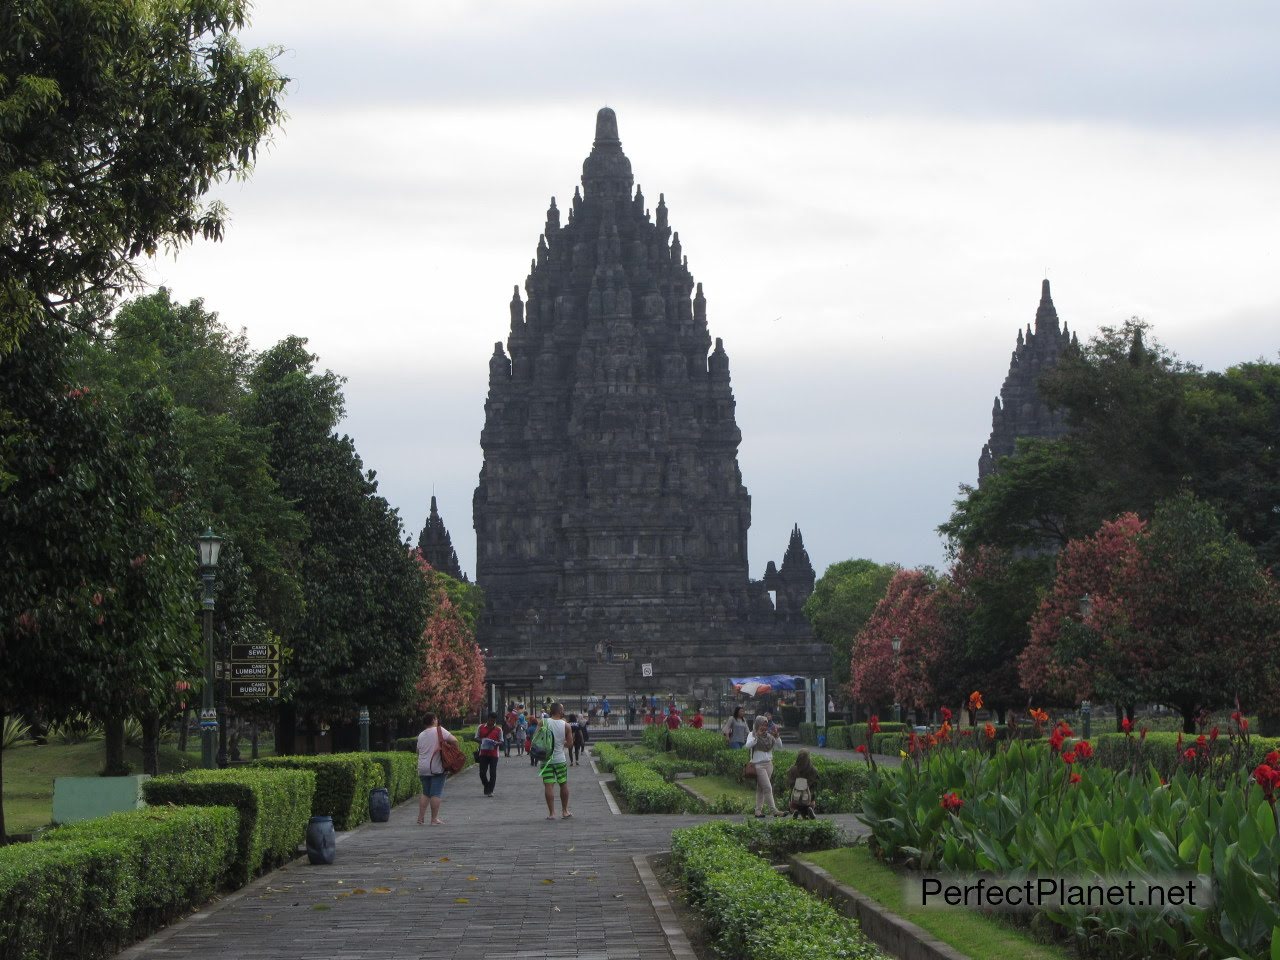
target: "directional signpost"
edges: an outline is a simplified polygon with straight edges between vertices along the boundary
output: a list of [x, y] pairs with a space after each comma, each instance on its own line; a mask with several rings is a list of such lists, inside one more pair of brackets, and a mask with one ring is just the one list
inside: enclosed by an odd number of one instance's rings
[[231, 697], [245, 699], [275, 698], [279, 696], [280, 684], [280, 648], [278, 643], [253, 644], [233, 643], [230, 670]]

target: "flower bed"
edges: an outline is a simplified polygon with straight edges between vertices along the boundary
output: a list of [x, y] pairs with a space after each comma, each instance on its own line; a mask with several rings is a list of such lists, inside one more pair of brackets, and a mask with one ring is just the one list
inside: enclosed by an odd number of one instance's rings
[[992, 753], [941, 748], [914, 755], [895, 777], [876, 777], [861, 794], [861, 819], [871, 828], [874, 845], [886, 856], [921, 869], [964, 872], [988, 872], [1017, 879], [1031, 874], [1059, 876], [1209, 876], [1218, 895], [1208, 910], [1171, 906], [1162, 913], [1121, 908], [1066, 907], [1043, 913], [1091, 956], [1110, 958], [1259, 956], [1280, 948], [1272, 933], [1280, 924], [1277, 876], [1280, 871], [1280, 839], [1274, 806], [1280, 779], [1272, 766], [1259, 767], [1254, 776], [1237, 769], [1218, 778], [1179, 768], [1165, 783], [1156, 771], [1110, 770], [1100, 764], [1093, 748], [1059, 727], [1046, 744], [1013, 742]]
[[148, 934], [189, 907], [206, 901], [228, 874], [237, 858], [238, 814], [229, 807], [145, 808], [56, 829], [37, 842], [0, 847], [0, 958], [109, 956], [123, 945]]
[[242, 886], [262, 869], [270, 868], [292, 857], [304, 838], [316, 783], [316, 774], [309, 770], [241, 769], [190, 771], [184, 774], [155, 777], [143, 783], [143, 795], [151, 806], [225, 806], [234, 808], [238, 814], [236, 855], [229, 869], [229, 883]]
[[857, 923], [840, 915], [830, 905], [804, 892], [773, 870], [768, 861], [748, 851], [752, 836], [765, 842], [773, 852], [791, 852], [811, 848], [808, 843], [831, 845], [829, 822], [806, 821], [773, 824], [768, 828], [748, 833], [748, 825], [717, 822], [675, 831], [672, 838], [673, 865], [686, 885], [693, 904], [703, 914], [715, 945], [722, 955], [747, 960], [794, 960], [798, 957], [821, 957], [836, 960], [879, 960], [884, 956], [863, 936]]

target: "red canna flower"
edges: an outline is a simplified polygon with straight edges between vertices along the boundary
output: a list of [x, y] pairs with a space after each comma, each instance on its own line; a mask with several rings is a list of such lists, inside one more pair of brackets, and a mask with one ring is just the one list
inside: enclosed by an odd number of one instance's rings
[[984, 732], [988, 740], [995, 741], [997, 733], [995, 726], [990, 723], [986, 723], [984, 727]]
[[1274, 802], [1276, 790], [1280, 785], [1280, 771], [1265, 763], [1258, 766], [1253, 772], [1253, 779], [1264, 791], [1268, 800]]
[[1206, 737], [1202, 734], [1197, 737], [1196, 743], [1201, 752], [1204, 752], [1207, 748], [1208, 742]]
[[1188, 762], [1193, 762], [1197, 756], [1195, 748], [1189, 748], [1183, 753], [1183, 758]]
[[1056, 753], [1061, 749], [1065, 738], [1060, 729], [1055, 729], [1049, 740], [1049, 745], [1051, 750]]
[[1035, 723], [1040, 724], [1047, 722], [1049, 718], [1047, 712], [1042, 709], [1034, 708], [1029, 711], [1029, 715]]
[[1280, 768], [1280, 751], [1273, 750], [1266, 755], [1264, 759], [1264, 763], [1273, 767]]
[[964, 804], [963, 800], [954, 792], [950, 792], [942, 795], [941, 800], [941, 805], [944, 810], [953, 812], [959, 810]]
[[1131, 734], [1133, 723], [1128, 717], [1124, 717], [1121, 721], [1121, 727], [1123, 732], [1127, 735]]
[[1069, 783], [1073, 784], [1077, 784], [1081, 782], [1081, 777], [1080, 773], [1072, 772], [1069, 778]]
[[867, 748], [865, 744], [859, 744], [855, 749], [856, 752], [860, 754], [867, 754]]
[[1092, 758], [1094, 750], [1087, 740], [1081, 740], [1076, 744], [1075, 751], [1079, 756], [1081, 760], [1087, 760]]
[[968, 702], [969, 709], [974, 711], [981, 710], [984, 704], [982, 696], [979, 691], [974, 691], [970, 694]]
[[880, 732], [880, 722], [877, 715], [872, 715], [869, 720], [868, 727], [871, 734], [876, 734]]
[[949, 722], [952, 718], [953, 714], [951, 710], [945, 706], [941, 708], [940, 713], [944, 722], [944, 723]]
[[1219, 736], [1219, 729], [1216, 725], [1211, 728], [1209, 736], [1210, 741], [1216, 741]]
[[1061, 758], [1063, 762], [1069, 765], [1074, 764], [1077, 758], [1076, 751], [1066, 751], [1061, 754]]

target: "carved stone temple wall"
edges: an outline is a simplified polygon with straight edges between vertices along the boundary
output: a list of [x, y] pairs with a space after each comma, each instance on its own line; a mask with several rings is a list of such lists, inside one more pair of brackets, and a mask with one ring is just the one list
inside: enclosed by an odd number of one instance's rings
[[[816, 579], [797, 527], [780, 568], [770, 563], [764, 581], [750, 580], [747, 543], [751, 503], [736, 459], [740, 441], [728, 357], [722, 340], [711, 338], [702, 286], [695, 284], [661, 194], [651, 212], [622, 149], [613, 110], [598, 112], [594, 145], [583, 166], [582, 185], [563, 212], [552, 199], [527, 280], [511, 297], [509, 336], [494, 346], [481, 442], [485, 457], [472, 507], [477, 540], [476, 579], [488, 598], [478, 641], [491, 650], [490, 677], [516, 682], [541, 676], [568, 691], [584, 689], [597, 657], [596, 643], [611, 643], [629, 691], [715, 694], [729, 675], [769, 673], [829, 674], [829, 648], [816, 642], [801, 611]], [[640, 677], [642, 663], [653, 663], [653, 678]]]

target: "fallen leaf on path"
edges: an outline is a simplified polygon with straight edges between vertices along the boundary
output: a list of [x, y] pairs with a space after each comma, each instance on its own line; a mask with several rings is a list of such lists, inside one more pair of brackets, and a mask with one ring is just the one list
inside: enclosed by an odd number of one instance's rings
[[373, 893], [378, 894], [388, 894], [392, 893], [391, 888], [385, 887], [377, 887], [373, 889]]
[[556, 883], [553, 879], [548, 878], [544, 878], [541, 882], [548, 885]]
[[364, 889], [360, 888], [356, 888], [351, 891], [352, 894], [359, 895], [363, 895], [368, 892]]
[[331, 909], [330, 905], [317, 903], [312, 906], [312, 909], [318, 911], [327, 911]]
[[471, 875], [467, 877], [466, 878], [467, 881], [476, 881], [480, 878], [477, 877], [479, 876]]
[[447, 857], [443, 857], [439, 858], [439, 862], [449, 862], [450, 858], [446, 856]]
[[454, 903], [465, 904], [469, 903], [469, 898], [460, 897], [459, 898], [455, 898]]

